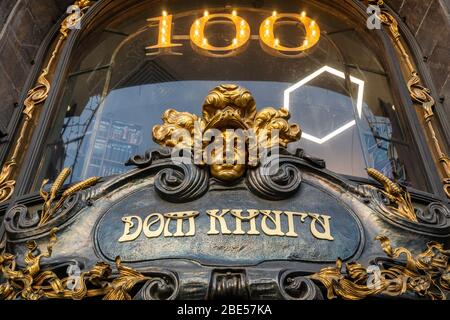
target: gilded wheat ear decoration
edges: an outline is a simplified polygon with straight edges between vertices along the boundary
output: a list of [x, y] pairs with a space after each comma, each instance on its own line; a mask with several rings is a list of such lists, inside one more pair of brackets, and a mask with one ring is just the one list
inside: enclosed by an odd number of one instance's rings
[[10, 199], [14, 191], [16, 183], [15, 178], [15, 170], [22, 159], [24, 153], [24, 149], [27, 144], [27, 138], [28, 134], [31, 129], [35, 111], [37, 107], [45, 103], [48, 97], [49, 92], [51, 88], [51, 81], [49, 77], [50, 70], [54, 65], [68, 36], [69, 31], [74, 25], [80, 21], [90, 6], [91, 1], [81, 0], [73, 3], [80, 8], [80, 12], [69, 15], [65, 18], [60, 27], [59, 36], [53, 51], [46, 65], [42, 70], [38, 78], [34, 87], [30, 89], [24, 101], [24, 108], [22, 112], [23, 116], [22, 124], [15, 143], [7, 161], [3, 166], [0, 173], [0, 204]]
[[44, 202], [42, 212], [41, 212], [39, 225], [45, 224], [61, 207], [63, 205], [64, 201], [77, 192], [88, 188], [96, 184], [100, 179], [99, 177], [92, 177], [80, 182], [73, 185], [63, 192], [59, 200], [54, 204], [58, 193], [71, 173], [71, 168], [64, 168], [58, 176], [52, 185], [49, 192], [45, 191], [44, 189], [49, 180], [45, 179], [42, 184], [40, 190], [40, 194]]
[[388, 206], [394, 214], [402, 218], [417, 222], [417, 217], [413, 206], [411, 200], [410, 194], [377, 170], [372, 168], [367, 168], [368, 175], [383, 185], [384, 190], [382, 191], [384, 195], [388, 198], [391, 204]]

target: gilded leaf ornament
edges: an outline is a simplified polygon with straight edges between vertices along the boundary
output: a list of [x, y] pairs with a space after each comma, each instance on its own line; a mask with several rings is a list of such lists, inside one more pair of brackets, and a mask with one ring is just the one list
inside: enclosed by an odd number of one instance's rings
[[[367, 269], [357, 262], [346, 263], [344, 272], [342, 260], [337, 260], [335, 267], [325, 268], [309, 277], [320, 283], [327, 289], [327, 299], [342, 298], [348, 300], [358, 300], [378, 295], [393, 296], [397, 297], [407, 294], [415, 294], [433, 300], [445, 300], [450, 289], [450, 267], [448, 263], [450, 255], [450, 250], [444, 250], [443, 245], [436, 242], [430, 242], [425, 251], [415, 256], [407, 248], [392, 248], [389, 238], [380, 235], [375, 239], [380, 241], [383, 250], [388, 257], [392, 259], [386, 266], [382, 264], [378, 265], [379, 273], [374, 276], [374, 272]], [[406, 257], [406, 263], [398, 258], [402, 256]]]
[[27, 251], [24, 258], [26, 266], [23, 268], [17, 268], [16, 257], [8, 253], [2, 253], [0, 256], [0, 274], [6, 281], [0, 285], [0, 300], [13, 300], [18, 299], [29, 300], [52, 299], [68, 299], [79, 300], [92, 297], [101, 297], [105, 300], [131, 300], [129, 292], [139, 283], [146, 281], [152, 280], [152, 277], [146, 276], [129, 267], [123, 265], [119, 256], [115, 261], [118, 274], [114, 276], [111, 266], [103, 262], [98, 262], [88, 271], [81, 273], [76, 285], [70, 289], [69, 283], [73, 280], [69, 277], [63, 278], [59, 278], [57, 274], [49, 270], [41, 270], [41, 264], [42, 258], [49, 258], [52, 253], [53, 247], [57, 240], [56, 235], [57, 229], [55, 228], [50, 233], [50, 239], [46, 252], [38, 253], [38, 249], [37, 244], [33, 241], [27, 242]]

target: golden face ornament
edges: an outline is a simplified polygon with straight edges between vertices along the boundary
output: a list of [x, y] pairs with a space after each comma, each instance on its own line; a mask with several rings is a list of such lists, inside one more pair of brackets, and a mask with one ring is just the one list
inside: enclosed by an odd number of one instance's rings
[[[189, 147], [193, 149], [201, 147], [202, 163], [195, 163], [209, 165], [212, 176], [224, 182], [232, 182], [242, 177], [249, 165], [249, 148], [255, 148], [249, 145], [252, 136], [257, 148], [265, 149], [277, 146], [286, 147], [288, 143], [299, 140], [301, 136], [301, 128], [296, 124], [289, 124], [290, 113], [282, 108], [278, 110], [272, 107], [264, 108], [257, 113], [255, 100], [250, 92], [246, 89], [233, 84], [219, 86], [210, 91], [203, 104], [201, 118], [195, 115], [170, 109], [165, 112], [162, 118], [163, 124], [154, 126], [152, 131], [154, 141], [162, 146], [174, 148], [182, 144], [184, 148]], [[271, 134], [275, 129], [277, 133], [275, 140]], [[255, 164], [252, 160], [252, 165], [257, 164], [258, 158]]]
[[[236, 141], [236, 136], [233, 131], [226, 130], [221, 132], [221, 141], [222, 147], [214, 148], [211, 154], [209, 163], [212, 176], [223, 181], [233, 181], [243, 176], [247, 166], [245, 141]], [[242, 137], [237, 137], [237, 139], [242, 139]]]

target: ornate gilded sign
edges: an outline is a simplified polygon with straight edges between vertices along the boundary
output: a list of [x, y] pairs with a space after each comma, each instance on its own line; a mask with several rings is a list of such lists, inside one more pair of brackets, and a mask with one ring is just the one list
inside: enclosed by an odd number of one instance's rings
[[[163, 124], [153, 127], [154, 139], [164, 147], [132, 157], [128, 162], [135, 170], [102, 181], [94, 177], [76, 184], [61, 192], [60, 188], [71, 171], [64, 169], [49, 189], [41, 188], [42, 206], [30, 207], [19, 205], [9, 210], [4, 221], [8, 250], [0, 256], [0, 271], [5, 281], [0, 284], [0, 299], [38, 299], [49, 298], [88, 299], [92, 297], [107, 299], [195, 299], [232, 297], [237, 298], [263, 297], [273, 299], [359, 299], [375, 296], [406, 296], [414, 298], [448, 299], [448, 251], [434, 239], [447, 239], [450, 235], [450, 212], [444, 204], [417, 202], [404, 187], [393, 182], [376, 170], [368, 168], [368, 174], [381, 184], [357, 186], [327, 170], [324, 161], [310, 156], [301, 149], [290, 153], [285, 146], [302, 136], [298, 125], [289, 123], [289, 112], [283, 109], [263, 108], [259, 112], [250, 91], [234, 85], [223, 85], [211, 90], [202, 107], [202, 117], [169, 109], [163, 116]], [[25, 266], [19, 266], [14, 255], [25, 256]], [[38, 253], [45, 245], [49, 250]], [[415, 257], [412, 251], [423, 252]], [[381, 246], [373, 240], [376, 236]]]
[[[88, 299], [123, 300], [251, 298], [306, 300], [402, 297], [410, 299], [448, 299], [450, 291], [449, 251], [444, 246], [450, 237], [450, 211], [446, 204], [409, 193], [406, 187], [392, 181], [382, 173], [372, 168], [366, 170], [372, 180], [366, 184], [351, 181], [328, 170], [324, 161], [309, 155], [306, 151], [289, 149], [289, 143], [300, 140], [303, 132], [298, 124], [290, 123], [289, 109], [258, 106], [251, 91], [233, 84], [224, 84], [210, 90], [201, 107], [201, 115], [170, 109], [164, 112], [161, 123], [152, 128], [153, 139], [161, 147], [132, 157], [126, 164], [134, 168], [128, 172], [106, 178], [92, 177], [68, 187], [63, 187], [71, 172], [69, 168], [62, 170], [50, 187], [44, 179], [39, 192], [40, 197], [27, 205], [17, 204], [5, 214], [0, 249], [0, 299]], [[258, 20], [258, 35], [251, 35], [254, 28], [235, 9], [231, 13], [215, 11], [205, 13], [190, 24], [188, 39], [198, 54], [221, 58], [239, 54], [251, 40], [258, 40], [264, 52], [281, 57], [300, 57], [317, 44], [321, 36], [320, 26], [305, 13], [272, 13]], [[0, 174], [0, 202], [10, 199], [15, 187], [14, 172], [36, 108], [44, 103], [50, 90], [49, 73], [68, 35], [68, 29], [77, 19], [70, 15], [63, 23], [51, 57], [25, 102], [24, 121], [18, 142]], [[434, 99], [423, 85], [402, 43], [395, 18], [383, 8], [379, 19], [389, 27], [393, 39], [405, 58], [411, 78], [408, 84], [412, 99], [424, 108], [426, 123], [443, 169], [444, 186], [448, 195], [448, 158], [442, 150], [432, 124]], [[176, 19], [165, 10], [161, 16], [148, 19], [148, 28], [157, 28], [157, 38], [147, 47], [148, 55], [171, 54], [181, 45], [173, 33]], [[300, 24], [305, 30], [305, 40], [290, 48], [274, 35], [275, 28], [283, 23]], [[208, 40], [206, 28], [211, 24], [232, 25], [235, 34], [226, 45], [221, 46]], [[91, 1], [76, 1], [84, 14], [91, 5]], [[330, 66], [322, 70], [346, 77]], [[360, 85], [363, 92], [363, 81], [350, 76], [350, 81]], [[362, 96], [357, 108], [362, 108]]]

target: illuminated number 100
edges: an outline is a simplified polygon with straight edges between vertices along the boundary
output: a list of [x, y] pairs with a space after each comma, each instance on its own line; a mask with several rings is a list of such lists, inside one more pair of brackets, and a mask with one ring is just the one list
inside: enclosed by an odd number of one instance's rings
[[[251, 35], [251, 29], [246, 20], [238, 16], [236, 10], [229, 14], [225, 13], [215, 14], [210, 14], [207, 10], [202, 17], [194, 21], [190, 29], [190, 39], [200, 53], [220, 57], [230, 56], [239, 52], [250, 39]], [[316, 45], [320, 38], [320, 29], [318, 24], [303, 12], [300, 14], [287, 13], [279, 14], [274, 11], [271, 16], [267, 18], [261, 23], [259, 33], [259, 39], [263, 47], [272, 51], [290, 56], [295, 57]], [[287, 47], [282, 44], [279, 39], [275, 37], [274, 31], [276, 23], [289, 22], [301, 22], [306, 30], [305, 39], [301, 45], [296, 47]], [[205, 35], [205, 29], [208, 23], [215, 20], [219, 21], [229, 20], [234, 25], [236, 32], [235, 36], [231, 42], [224, 46], [215, 46], [209, 43]], [[163, 15], [159, 17], [148, 19], [148, 21], [157, 22], [159, 30], [157, 44], [148, 47], [145, 49], [161, 49], [182, 46], [182, 44], [172, 43], [172, 22], [173, 16], [163, 12]], [[153, 55], [159, 53], [148, 53], [148, 55]]]

